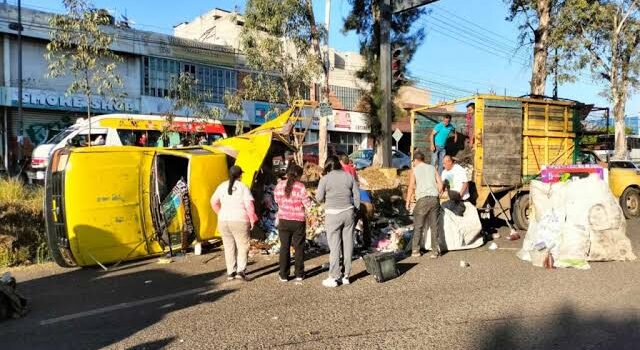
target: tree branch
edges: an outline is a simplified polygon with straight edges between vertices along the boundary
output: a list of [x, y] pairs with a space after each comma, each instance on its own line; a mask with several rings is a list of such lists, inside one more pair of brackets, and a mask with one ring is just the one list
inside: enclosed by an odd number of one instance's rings
[[[601, 65], [604, 71], [610, 71], [609, 67], [593, 48], [591, 44], [586, 44], [587, 53], [588, 51], [594, 59]], [[607, 74], [601, 73], [601, 74], [606, 80], [610, 81], [611, 77]]]
[[621, 30], [624, 24], [630, 16], [635, 10], [635, 6], [636, 8], [638, 5], [638, 0], [633, 0], [626, 14], [625, 13], [620, 23], [616, 29], [616, 33], [619, 33]]

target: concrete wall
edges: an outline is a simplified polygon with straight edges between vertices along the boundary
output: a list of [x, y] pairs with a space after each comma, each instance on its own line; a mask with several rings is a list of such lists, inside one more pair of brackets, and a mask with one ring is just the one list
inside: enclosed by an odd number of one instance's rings
[[[23, 88], [29, 88], [59, 91], [65, 91], [73, 80], [71, 75], [61, 77], [53, 79], [47, 77], [48, 68], [45, 57], [46, 49], [46, 42], [42, 41], [25, 38], [23, 41]], [[117, 72], [122, 78], [124, 84], [121, 91], [126, 92], [129, 97], [140, 97], [141, 71], [140, 57], [128, 56], [122, 56], [124, 60], [118, 67]], [[15, 88], [18, 84], [18, 46], [16, 40], [11, 40], [10, 46], [11, 74], [10, 84]]]

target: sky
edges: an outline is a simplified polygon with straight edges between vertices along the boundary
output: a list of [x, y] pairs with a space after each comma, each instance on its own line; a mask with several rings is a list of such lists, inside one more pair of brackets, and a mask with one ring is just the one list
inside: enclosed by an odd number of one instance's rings
[[[425, 26], [427, 38], [408, 66], [410, 76], [416, 79], [418, 85], [429, 88], [432, 92], [433, 100], [428, 103], [492, 91], [513, 96], [521, 96], [529, 91], [531, 47], [526, 47], [518, 50], [518, 24], [506, 21], [507, 8], [503, 0], [441, 0], [427, 6], [430, 13], [419, 20], [417, 25]], [[243, 11], [245, 0], [184, 1], [179, 3], [167, 0], [93, 0], [96, 6], [115, 12], [117, 16], [126, 14], [135, 28], [172, 34], [172, 26], [190, 20], [214, 8]], [[610, 107], [610, 103], [600, 95], [605, 87], [603, 83], [591, 80], [589, 72], [579, 74], [577, 83], [559, 85], [559, 97], [573, 99], [603, 107]], [[342, 24], [350, 9], [349, 0], [331, 0], [330, 30], [329, 35], [330, 46], [342, 51], [358, 51], [358, 41], [355, 34], [342, 34]], [[44, 10], [59, 12], [63, 11], [62, 0], [23, 0], [23, 6]], [[635, 92], [627, 103], [626, 114], [636, 116], [640, 111], [640, 99]], [[325, 0], [313, 0], [317, 22], [324, 22]], [[551, 77], [549, 77], [546, 95], [552, 95]], [[17, 0], [8, 0], [14, 4]]]

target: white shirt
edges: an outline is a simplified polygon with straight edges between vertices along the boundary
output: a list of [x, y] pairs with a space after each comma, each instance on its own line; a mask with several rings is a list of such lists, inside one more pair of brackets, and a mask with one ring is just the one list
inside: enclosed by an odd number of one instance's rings
[[235, 181], [233, 186], [232, 195], [228, 195], [228, 187], [229, 181], [227, 180], [222, 183], [218, 186], [211, 199], [212, 207], [215, 202], [220, 201], [221, 207], [218, 217], [219, 221], [232, 222], [249, 222], [250, 220], [249, 214], [247, 209], [247, 205], [254, 200], [249, 188], [240, 181]]
[[446, 179], [449, 183], [450, 189], [454, 191], [460, 192], [461, 198], [465, 200], [469, 199], [470, 195], [467, 187], [463, 194], [461, 191], [464, 183], [468, 182], [467, 174], [464, 168], [457, 164], [454, 164], [451, 170], [443, 170], [442, 175], [442, 179], [443, 183]]

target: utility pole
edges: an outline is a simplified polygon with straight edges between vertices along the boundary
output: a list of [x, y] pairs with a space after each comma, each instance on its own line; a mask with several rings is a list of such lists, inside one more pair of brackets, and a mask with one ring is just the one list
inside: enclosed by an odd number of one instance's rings
[[18, 26], [17, 30], [18, 52], [18, 96], [17, 101], [18, 107], [19, 135], [17, 135], [18, 143], [18, 161], [20, 165], [20, 169], [17, 174], [21, 173], [23, 164], [20, 164], [23, 161], [24, 133], [23, 106], [22, 98], [23, 94], [22, 64], [22, 29], [21, 4], [21, 0], [18, 0]]
[[380, 29], [380, 72], [379, 79], [380, 89], [382, 93], [381, 118], [381, 132], [380, 139], [382, 155], [382, 167], [387, 168], [391, 166], [391, 140], [390, 135], [392, 112], [392, 90], [391, 67], [391, 49], [390, 45], [391, 37], [391, 21], [392, 17], [391, 0], [379, 0], [380, 14], [381, 18]]
[[393, 7], [392, 0], [378, 0], [380, 11], [380, 63], [379, 88], [382, 93], [381, 120], [381, 136], [379, 141], [381, 146], [382, 155], [382, 167], [391, 167], [391, 135], [392, 101], [391, 47], [391, 22], [393, 14], [410, 10], [436, 1], [438, 0], [393, 0]]
[[[331, 0], [325, 0], [325, 21], [326, 39], [325, 44], [323, 47], [323, 62], [324, 68], [323, 70], [325, 74], [323, 82], [321, 85], [321, 100], [323, 104], [329, 105], [329, 97], [330, 93], [329, 82], [330, 62], [329, 53], [329, 36], [330, 26], [331, 4]], [[319, 165], [323, 167], [327, 159], [328, 147], [327, 148], [328, 140], [328, 134], [327, 130], [328, 126], [328, 117], [322, 109], [320, 111], [318, 145]]]

